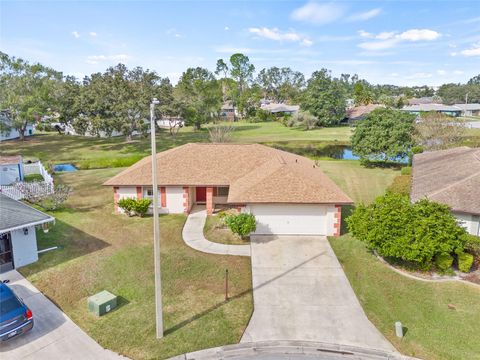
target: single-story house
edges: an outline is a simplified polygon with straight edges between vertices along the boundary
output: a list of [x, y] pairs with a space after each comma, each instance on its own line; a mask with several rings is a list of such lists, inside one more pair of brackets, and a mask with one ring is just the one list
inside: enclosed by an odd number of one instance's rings
[[408, 105], [412, 105], [431, 104], [438, 104], [439, 102], [438, 97], [421, 97], [419, 98], [412, 98], [408, 99]]
[[461, 109], [463, 117], [464, 116], [480, 116], [480, 104], [478, 103], [472, 103], [468, 104], [462, 103], [464, 104], [457, 104], [453, 105]]
[[[194, 204], [206, 204], [207, 214], [212, 214], [216, 208], [235, 208], [242, 212], [252, 213], [257, 218], [257, 228], [255, 234], [289, 234], [340, 235], [341, 210], [342, 206], [352, 204], [352, 200], [311, 160], [304, 157], [258, 144], [210, 144], [190, 143], [157, 154], [160, 213], [189, 213]], [[151, 157], [146, 157], [107, 181], [104, 185], [113, 187], [115, 211], [119, 213], [118, 202], [121, 198], [152, 198]]]
[[21, 156], [17, 155], [18, 156], [0, 156], [0, 185], [9, 185], [16, 182], [22, 181], [24, 180], [24, 176], [23, 161]]
[[261, 104], [261, 109], [269, 112], [273, 114], [291, 114], [291, 115], [295, 114], [299, 111], [300, 107], [299, 105], [289, 105], [282, 103], [270, 103], [266, 104]]
[[381, 107], [385, 107], [383, 105], [377, 104], [369, 104], [367, 105], [355, 106], [347, 109], [346, 114], [346, 118], [345, 118], [348, 123], [353, 123], [357, 121], [362, 120], [370, 113], [374, 110]]
[[229, 121], [235, 121], [236, 117], [238, 117], [238, 112], [236, 108], [231, 101], [226, 101], [222, 106], [220, 110], [220, 114], [219, 114], [221, 119]]
[[411, 105], [405, 106], [400, 110], [407, 112], [417, 115], [426, 112], [436, 112], [451, 116], [457, 117], [461, 115], [462, 111], [458, 106], [448, 105], [432, 103], [430, 104], [425, 104]]
[[480, 148], [459, 147], [452, 149], [428, 152], [417, 154], [413, 157], [411, 200], [414, 202], [426, 197], [430, 200], [448, 205], [451, 209], [452, 213], [470, 234], [480, 236]]
[[36, 237], [36, 227], [41, 226], [47, 229], [48, 223], [54, 222], [54, 218], [21, 202], [12, 199], [0, 193], [0, 273], [19, 267], [25, 266], [38, 260], [38, 251]]
[[[15, 139], [20, 138], [20, 133], [15, 129], [11, 127], [11, 120], [8, 114], [4, 111], [0, 111], [0, 122], [2, 122], [2, 126], [0, 127], [4, 131], [0, 131], [0, 141]], [[33, 124], [29, 123], [28, 122], [24, 135], [26, 137], [34, 135], [35, 128]]]

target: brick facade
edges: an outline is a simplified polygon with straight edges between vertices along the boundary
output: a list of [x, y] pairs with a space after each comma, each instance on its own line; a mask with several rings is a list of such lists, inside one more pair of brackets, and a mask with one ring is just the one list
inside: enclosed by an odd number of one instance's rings
[[161, 197], [161, 207], [164, 208], [166, 207], [166, 189], [165, 187], [161, 187], [160, 189]]
[[115, 212], [119, 212], [118, 204], [119, 198], [119, 193], [118, 191], [119, 187], [113, 187], [114, 197], [114, 210]]
[[334, 236], [340, 236], [341, 234], [341, 216], [342, 206], [340, 205], [335, 205], [336, 211], [334, 217]]
[[189, 187], [183, 187], [183, 201], [184, 213], [188, 214], [190, 210], [189, 191]]
[[213, 214], [213, 187], [207, 187], [206, 190], [206, 208], [208, 216]]

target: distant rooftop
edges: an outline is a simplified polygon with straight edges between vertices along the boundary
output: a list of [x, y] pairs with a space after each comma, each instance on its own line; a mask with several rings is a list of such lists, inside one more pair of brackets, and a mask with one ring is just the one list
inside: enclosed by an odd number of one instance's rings
[[469, 104], [462, 103], [458, 104], [454, 104], [454, 106], [459, 107], [462, 111], [469, 110], [471, 111], [480, 110], [480, 104], [478, 103], [471, 103]]
[[451, 112], [459, 112], [461, 111], [460, 107], [441, 104], [432, 103], [430, 104], [424, 104], [412, 105], [404, 106], [401, 110], [412, 112], [426, 112], [430, 111]]

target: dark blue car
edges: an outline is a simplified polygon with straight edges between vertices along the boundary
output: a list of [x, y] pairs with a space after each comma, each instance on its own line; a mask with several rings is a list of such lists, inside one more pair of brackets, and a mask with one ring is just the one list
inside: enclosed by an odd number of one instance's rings
[[4, 341], [25, 333], [33, 328], [34, 323], [32, 311], [25, 305], [21, 299], [17, 297], [13, 291], [4, 283], [0, 283], [0, 340]]

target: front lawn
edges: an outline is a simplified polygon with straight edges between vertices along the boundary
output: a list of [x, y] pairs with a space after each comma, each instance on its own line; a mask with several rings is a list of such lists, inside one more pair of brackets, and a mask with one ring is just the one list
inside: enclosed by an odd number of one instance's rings
[[[479, 359], [480, 349], [480, 289], [471, 285], [454, 282], [442, 283], [424, 282], [408, 278], [393, 271], [374, 257], [366, 248], [363, 243], [348, 235], [337, 238], [329, 238], [330, 242], [350, 282], [368, 317], [374, 324], [393, 344], [401, 353], [426, 359]], [[400, 339], [395, 336], [394, 325], [395, 321], [401, 321], [406, 330], [404, 338]]]
[[[152, 218], [127, 217], [113, 214], [113, 196], [111, 188], [102, 187], [101, 183], [122, 169], [105, 169], [101, 170], [82, 170], [75, 173], [58, 175], [56, 180], [71, 185], [74, 191], [64, 210], [52, 213], [57, 219], [49, 233], [38, 232], [39, 249], [57, 245], [59, 249], [41, 255], [38, 262], [20, 269], [22, 274], [65, 311], [69, 317], [103, 346], [134, 359], [164, 359], [181, 353], [239, 342], [252, 313], [251, 276], [250, 259], [243, 257], [221, 256], [201, 253], [186, 246], [180, 236], [185, 219], [185, 215], [167, 215], [161, 217], [161, 258], [165, 337], [161, 340], [156, 340], [155, 335]], [[119, 308], [99, 319], [87, 312], [87, 297], [102, 290], [107, 290], [119, 296]], [[225, 269], [229, 270], [230, 301], [224, 302], [224, 281]]]
[[205, 238], [213, 242], [232, 245], [244, 245], [249, 243], [248, 240], [243, 240], [240, 236], [233, 234], [229, 228], [222, 226], [223, 222], [218, 216], [207, 216], [206, 223], [204, 229], [204, 234]]

